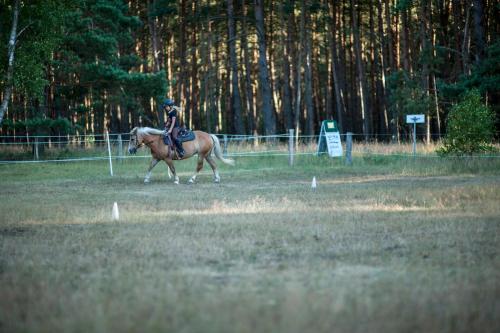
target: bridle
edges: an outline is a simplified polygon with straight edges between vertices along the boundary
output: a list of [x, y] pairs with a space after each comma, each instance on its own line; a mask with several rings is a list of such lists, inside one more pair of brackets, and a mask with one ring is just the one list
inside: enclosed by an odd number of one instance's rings
[[150, 144], [151, 144], [156, 140], [152, 140], [148, 142], [146, 142], [144, 141], [139, 144], [137, 144], [137, 134], [132, 135], [135, 136], [135, 140], [136, 142], [134, 148], [136, 150], [140, 148], [145, 145], [150, 148]]
[[[152, 140], [148, 142], [143, 141], [138, 145], [136, 142], [135, 148], [140, 148], [145, 145], [149, 147], [149, 145], [153, 143], [154, 142], [156, 141], [154, 140]], [[137, 134], [133, 134], [135, 135], [135, 139], [137, 142]]]

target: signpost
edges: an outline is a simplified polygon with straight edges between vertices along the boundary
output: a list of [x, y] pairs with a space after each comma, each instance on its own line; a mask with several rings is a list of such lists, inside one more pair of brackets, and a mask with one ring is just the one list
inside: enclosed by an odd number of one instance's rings
[[337, 124], [334, 120], [324, 120], [322, 123], [318, 143], [317, 155], [321, 154], [327, 150], [330, 157], [342, 157], [343, 153], [340, 135]]
[[416, 124], [419, 123], [425, 123], [425, 115], [423, 114], [418, 114], [414, 115], [407, 115], [406, 118], [406, 122], [409, 124], [413, 124], [413, 155], [415, 158], [416, 154]]

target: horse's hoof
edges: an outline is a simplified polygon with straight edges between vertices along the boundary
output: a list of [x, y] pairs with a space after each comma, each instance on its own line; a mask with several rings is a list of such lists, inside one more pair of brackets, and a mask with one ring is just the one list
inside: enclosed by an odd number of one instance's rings
[[177, 180], [175, 181], [174, 182], [175, 185], [179, 185], [179, 180]]
[[144, 184], [146, 184], [150, 183], [150, 180], [149, 179], [145, 179], [144, 182]]
[[195, 182], [193, 179], [189, 179], [188, 184], [194, 184]]
[[217, 179], [214, 179], [214, 183], [220, 183], [220, 179], [219, 178], [215, 178]]

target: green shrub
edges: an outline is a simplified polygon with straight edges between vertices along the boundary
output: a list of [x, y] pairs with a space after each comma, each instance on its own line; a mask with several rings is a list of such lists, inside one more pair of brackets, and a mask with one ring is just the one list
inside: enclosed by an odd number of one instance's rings
[[478, 153], [491, 152], [495, 150], [492, 144], [494, 133], [494, 122], [495, 118], [494, 114], [487, 106], [482, 103], [480, 94], [478, 90], [474, 89], [465, 94], [461, 102], [455, 105], [450, 112], [447, 119], [447, 131], [444, 140], [444, 146], [437, 150], [438, 154], [445, 155], [471, 155]]

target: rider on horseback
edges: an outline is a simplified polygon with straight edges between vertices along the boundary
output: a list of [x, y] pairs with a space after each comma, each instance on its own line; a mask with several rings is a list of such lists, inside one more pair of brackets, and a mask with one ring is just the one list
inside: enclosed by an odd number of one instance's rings
[[178, 140], [178, 136], [180, 128], [179, 113], [181, 112], [181, 108], [174, 105], [174, 101], [172, 99], [166, 98], [162, 104], [162, 109], [168, 112], [168, 118], [165, 124], [165, 131], [168, 136], [170, 134], [176, 146], [179, 157], [182, 158], [185, 152], [179, 139]]

